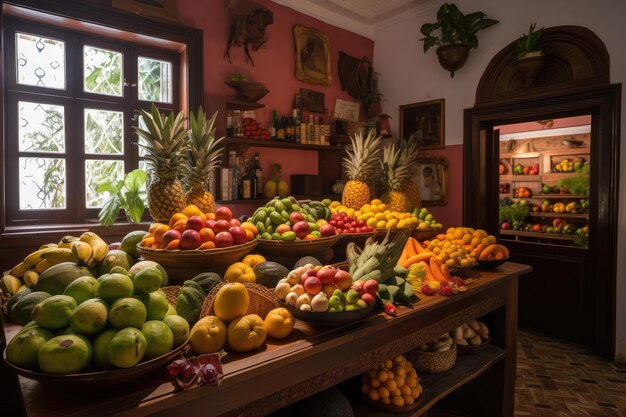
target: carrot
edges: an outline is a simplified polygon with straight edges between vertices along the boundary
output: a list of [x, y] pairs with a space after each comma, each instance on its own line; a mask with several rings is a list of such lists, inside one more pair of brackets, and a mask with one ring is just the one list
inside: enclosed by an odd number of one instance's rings
[[404, 248], [398, 261], [397, 264], [402, 265], [402, 264], [407, 258], [408, 247], [408, 243], [407, 244]]
[[423, 261], [420, 261], [419, 264], [420, 265], [423, 267], [426, 272], [426, 280], [430, 280], [433, 281], [436, 279], [434, 277], [431, 269], [427, 262]]
[[431, 257], [430, 260], [430, 267], [433, 275], [435, 279], [439, 282], [446, 282], [448, 281], [441, 271], [441, 267], [439, 262], [438, 261], [435, 257]]
[[408, 258], [416, 254], [414, 245], [413, 240], [410, 236], [405, 245], [405, 249], [407, 250], [407, 258]]
[[420, 242], [415, 239], [414, 238], [414, 243], [416, 254], [424, 253], [425, 251], [425, 250], [420, 243]]
[[424, 253], [417, 254], [412, 256], [405, 260], [402, 264], [403, 267], [406, 268], [410, 267], [413, 264], [422, 261], [428, 261], [430, 257], [435, 256], [433, 252], [422, 252]]

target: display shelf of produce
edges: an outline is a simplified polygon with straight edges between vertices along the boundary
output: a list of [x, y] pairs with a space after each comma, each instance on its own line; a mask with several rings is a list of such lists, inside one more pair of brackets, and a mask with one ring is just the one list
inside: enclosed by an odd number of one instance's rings
[[546, 233], [536, 232], [531, 232], [511, 230], [500, 230], [499, 234], [504, 235], [522, 237], [528, 237], [544, 239], [556, 240], [573, 241], [576, 239], [576, 235], [563, 235]]
[[513, 175], [509, 174], [503, 174], [499, 176], [500, 181], [511, 181], [513, 179]]
[[580, 155], [591, 154], [591, 148], [587, 147], [583, 148], [570, 148], [561, 150], [549, 151], [543, 151], [540, 153], [544, 156], [557, 156]]
[[225, 139], [225, 144], [229, 146], [247, 146], [262, 147], [288, 149], [308, 150], [321, 151], [328, 151], [343, 152], [345, 147], [332, 146], [330, 145], [315, 145], [276, 141], [268, 141], [256, 139], [240, 138], [229, 137]]
[[579, 172], [547, 172], [542, 174], [543, 178], [548, 180], [553, 179], [569, 178], [573, 178], [577, 177], [581, 175]]
[[261, 103], [257, 103], [243, 102], [239, 101], [241, 102], [226, 102], [226, 106], [228, 110], [243, 110], [245, 111], [250, 110], [254, 110], [259, 109], [265, 107], [265, 105]]
[[420, 384], [425, 388], [422, 397], [418, 399], [419, 404], [414, 410], [404, 413], [391, 413], [375, 410], [362, 400], [357, 384], [353, 384], [346, 393], [353, 410], [355, 417], [391, 417], [395, 416], [404, 417], [416, 417], [424, 414], [439, 401], [458, 388], [479, 376], [493, 365], [504, 358], [505, 352], [497, 347], [490, 345], [477, 354], [465, 356], [457, 356], [456, 362], [452, 368], [444, 373], [438, 374], [420, 374]]
[[509, 177], [511, 177], [510, 181], [517, 182], [534, 182], [541, 181], [541, 175], [512, 175]]
[[542, 212], [530, 212], [527, 216], [538, 217], [553, 218], [578, 219], [582, 219], [589, 220], [589, 214], [579, 213], [581, 214], [575, 213], [569, 213], [563, 212], [565, 213]]

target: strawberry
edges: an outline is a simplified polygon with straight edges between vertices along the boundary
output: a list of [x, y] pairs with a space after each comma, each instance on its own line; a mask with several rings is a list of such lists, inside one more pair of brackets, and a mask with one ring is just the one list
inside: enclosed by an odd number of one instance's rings
[[384, 304], [384, 312], [389, 315], [392, 316], [396, 316], [397, 314], [397, 310], [396, 306], [391, 303], [388, 303]]

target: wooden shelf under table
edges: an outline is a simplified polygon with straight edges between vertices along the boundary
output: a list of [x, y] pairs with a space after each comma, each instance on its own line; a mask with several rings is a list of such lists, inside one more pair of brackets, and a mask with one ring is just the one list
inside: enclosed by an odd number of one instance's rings
[[[383, 313], [373, 314], [363, 321], [335, 327], [315, 327], [298, 320], [294, 330], [287, 338], [279, 341], [270, 341], [255, 354], [229, 353], [224, 359], [224, 379], [219, 387], [201, 387], [187, 391], [180, 391], [174, 386], [165, 369], [156, 372], [136, 384], [102, 392], [80, 393], [58, 391], [27, 378], [17, 377], [26, 416], [33, 417], [166, 416], [171, 417], [200, 415], [205, 416], [239, 415], [248, 416], [261, 416], [356, 376], [376, 366], [382, 359], [405, 353], [470, 320], [491, 313], [498, 324], [491, 329], [493, 344], [504, 348], [503, 366], [493, 367], [486, 375], [490, 380], [494, 397], [484, 398], [484, 406], [492, 408], [484, 415], [512, 415], [515, 379], [517, 304], [517, 277], [532, 270], [529, 266], [509, 262], [492, 271], [465, 270], [465, 278], [476, 278], [468, 287], [468, 291], [449, 297], [440, 296], [424, 297], [411, 308], [398, 307], [398, 317], [389, 317]], [[20, 328], [4, 319], [2, 324], [6, 339], [10, 340]], [[450, 384], [459, 384], [476, 372], [475, 368], [464, 375], [450, 376]], [[425, 392], [438, 392], [426, 383]], [[466, 395], [479, 395], [473, 386]]]

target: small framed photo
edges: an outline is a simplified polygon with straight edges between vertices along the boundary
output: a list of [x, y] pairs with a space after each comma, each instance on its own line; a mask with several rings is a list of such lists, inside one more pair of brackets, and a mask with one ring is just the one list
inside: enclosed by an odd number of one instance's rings
[[439, 99], [430, 101], [400, 106], [400, 137], [405, 138], [413, 137], [418, 143], [420, 150], [435, 149], [440, 149], [445, 147], [445, 99]]
[[324, 113], [326, 108], [325, 105], [325, 100], [324, 93], [306, 89], [300, 88], [300, 97], [307, 105], [307, 111], [315, 113]]
[[448, 160], [444, 157], [437, 157], [421, 156], [417, 162], [417, 173], [414, 180], [419, 189], [421, 202], [423, 206], [446, 205], [448, 201]]
[[316, 29], [307, 27], [300, 25], [294, 25], [293, 29], [295, 53], [295, 75], [297, 79], [311, 84], [330, 85], [332, 80], [331, 73], [331, 65], [329, 49], [329, 39], [327, 35]]
[[153, 17], [165, 20], [171, 22], [178, 22], [176, 6], [176, 0], [112, 0], [112, 6], [135, 14], [149, 17]]

